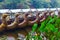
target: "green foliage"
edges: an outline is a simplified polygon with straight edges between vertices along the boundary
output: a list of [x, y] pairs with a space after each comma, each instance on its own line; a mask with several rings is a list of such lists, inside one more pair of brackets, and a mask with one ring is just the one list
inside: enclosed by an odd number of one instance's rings
[[[57, 18], [57, 16], [54, 15], [54, 18], [52, 18], [51, 16], [48, 16], [48, 18], [42, 22], [40, 28], [38, 29], [39, 30], [39, 32], [45, 33], [46, 37], [48, 37], [49, 40], [55, 40], [55, 39], [59, 39], [60, 38], [60, 32], [59, 33], [60, 25], [59, 24], [60, 24], [60, 18]], [[56, 23], [58, 27], [56, 27]], [[59, 25], [59, 26], [58, 25]], [[59, 35], [59, 36], [58, 35]]]
[[42, 38], [39, 33], [39, 36], [36, 31], [36, 30], [38, 26], [37, 22], [36, 24], [35, 22], [34, 25], [33, 24], [31, 32], [29, 32], [26, 38], [26, 40], [34, 40], [32, 39], [37, 40], [42, 40]]
[[60, 22], [60, 18], [56, 18], [58, 19], [55, 21], [56, 26], [59, 26]]
[[[48, 16], [47, 19], [42, 22], [41, 23], [41, 24], [38, 29], [37, 28], [38, 26], [36, 25], [39, 25], [35, 23], [32, 27], [32, 33], [36, 32], [37, 35], [33, 35], [34, 40], [37, 39], [38, 40], [42, 40], [43, 37], [39, 34], [42, 33], [47, 39], [52, 40], [59, 40], [60, 38], [60, 18], [58, 18], [55, 14], [54, 17]], [[30, 35], [28, 36], [32, 38], [32, 36]], [[36, 31], [35, 32], [36, 29], [38, 30]], [[56, 28], [56, 26], [57, 26], [57, 27]], [[30, 31], [30, 33], [31, 33], [31, 32]]]
[[32, 27], [32, 32], [36, 32], [35, 31], [38, 26], [38, 24], [36, 22]]

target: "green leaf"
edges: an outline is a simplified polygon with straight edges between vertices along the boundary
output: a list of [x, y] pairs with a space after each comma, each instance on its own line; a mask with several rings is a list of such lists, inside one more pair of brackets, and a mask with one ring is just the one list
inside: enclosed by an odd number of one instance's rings
[[58, 32], [58, 28], [57, 27], [54, 31], [54, 32]]
[[51, 19], [53, 18], [49, 16], [48, 15], [47, 19], [42, 22], [40, 28], [38, 29], [41, 33], [42, 32], [46, 30], [44, 29], [47, 24], [50, 18]]
[[60, 18], [56, 18], [56, 23], [60, 23]]
[[38, 36], [38, 40], [42, 40], [42, 37], [40, 36]]
[[32, 28], [32, 32], [34, 32], [38, 26], [38, 25], [39, 24], [35, 23]]
[[58, 27], [60, 27], [60, 18], [57, 18], [55, 22], [55, 26]]
[[55, 27], [53, 24], [47, 24], [45, 28], [45, 30], [49, 31], [53, 31], [54, 32], [56, 28]]
[[38, 31], [43, 32], [45, 30], [43, 30], [45, 26], [45, 22], [44, 20], [41, 24], [40, 29], [39, 27]]
[[60, 32], [58, 32], [57, 34], [57, 38], [58, 36], [60, 39]]
[[55, 18], [51, 19], [48, 23], [54, 22], [55, 19], [53, 19]]
[[53, 36], [52, 35], [51, 40], [54, 40], [55, 38], [55, 36]]
[[50, 18], [49, 22], [47, 23], [51, 23], [52, 22], [53, 23], [56, 19], [58, 17], [54, 16], [54, 18]]

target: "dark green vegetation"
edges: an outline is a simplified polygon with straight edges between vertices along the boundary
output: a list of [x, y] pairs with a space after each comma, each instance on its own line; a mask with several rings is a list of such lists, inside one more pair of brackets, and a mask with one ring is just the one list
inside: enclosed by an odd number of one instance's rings
[[[33, 38], [34, 40], [42, 40], [42, 38], [46, 37], [46, 39], [48, 39], [48, 40], [60, 40], [60, 17], [58, 17], [55, 14], [54, 17], [48, 16], [47, 19], [42, 22], [40, 24], [42, 24], [38, 26], [38, 24], [35, 23], [32, 28], [32, 31], [27, 35], [27, 39], [32, 39]], [[41, 32], [44, 36], [42, 37]], [[33, 34], [34, 32], [35, 34]], [[38, 28], [39, 27], [39, 28]], [[38, 29], [37, 28], [38, 28]], [[37, 29], [37, 30], [36, 30]], [[35, 33], [36, 32], [36, 33]], [[32, 33], [32, 34], [31, 33]], [[33, 34], [33, 35], [32, 34]]]
[[13, 9], [26, 8], [56, 8], [60, 7], [60, 0], [0, 0], [0, 9]]

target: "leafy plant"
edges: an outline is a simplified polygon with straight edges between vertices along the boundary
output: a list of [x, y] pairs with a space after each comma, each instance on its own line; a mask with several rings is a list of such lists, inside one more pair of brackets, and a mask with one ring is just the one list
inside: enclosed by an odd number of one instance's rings
[[33, 40], [31, 39], [38, 40], [42, 40], [41, 36], [39, 36], [41, 35], [37, 33], [36, 30], [38, 26], [38, 24], [36, 22], [32, 27], [31, 33], [30, 31], [29, 34], [27, 36], [26, 40]]
[[38, 31], [44, 33], [44, 35], [45, 35], [47, 39], [51, 40], [55, 39], [59, 39], [55, 36], [57, 36], [59, 32], [58, 29], [60, 28], [57, 27], [56, 29], [55, 25], [55, 21], [57, 21], [56, 24], [58, 22], [58, 25], [60, 23], [58, 18], [58, 21], [57, 18], [55, 15], [53, 19], [51, 16], [47, 16], [49, 17], [44, 21], [42, 22], [40, 28], [39, 27]]
[[[39, 28], [37, 29], [38, 26], [38, 24], [36, 24], [36, 23], [33, 25], [32, 30], [29, 34], [29, 38], [33, 38], [35, 40], [37, 39], [37, 40], [42, 40], [43, 37], [42, 37], [41, 33], [48, 39], [50, 40], [59, 40], [60, 39], [60, 31], [59, 30], [60, 29], [60, 25], [59, 24], [60, 24], [60, 18], [57, 17], [55, 14], [54, 17], [48, 16], [47, 19], [40, 23], [41, 25], [39, 26]], [[35, 31], [37, 29], [37, 31]], [[31, 35], [30, 33], [32, 33]], [[33, 36], [32, 35], [33, 34]], [[35, 32], [36, 32], [36, 33]]]

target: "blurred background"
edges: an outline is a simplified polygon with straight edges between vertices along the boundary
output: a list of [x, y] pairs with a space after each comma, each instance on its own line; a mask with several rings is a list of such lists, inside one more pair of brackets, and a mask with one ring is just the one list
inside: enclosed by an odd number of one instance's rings
[[0, 0], [0, 9], [20, 9], [33, 8], [60, 8], [60, 0]]

